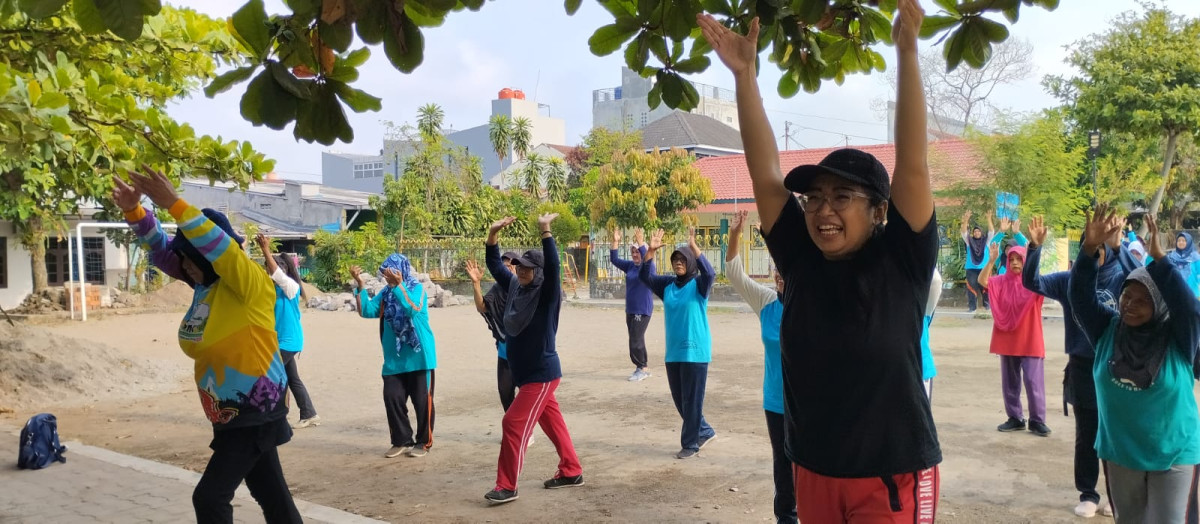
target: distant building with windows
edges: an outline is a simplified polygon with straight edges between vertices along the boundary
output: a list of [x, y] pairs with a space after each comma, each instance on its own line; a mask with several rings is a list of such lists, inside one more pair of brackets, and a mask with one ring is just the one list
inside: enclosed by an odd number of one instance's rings
[[[497, 185], [493, 178], [515, 161], [511, 149], [501, 161], [491, 144], [489, 122], [491, 116], [504, 115], [514, 120], [523, 117], [531, 121], [531, 144], [562, 144], [566, 142], [566, 129], [564, 120], [550, 116], [549, 106], [525, 99], [524, 92], [505, 87], [491, 103], [491, 113], [483, 124], [461, 130], [446, 130], [445, 137], [453, 144], [465, 148], [468, 153], [481, 159], [484, 182]], [[403, 141], [385, 141], [378, 155], [366, 155], [329, 152], [322, 153], [322, 183], [330, 187], [377, 193], [382, 193], [384, 175], [402, 171], [404, 160], [414, 152], [415, 144]]]
[[[593, 113], [592, 126], [617, 131], [642, 129], [651, 123], [661, 119], [674, 111], [663, 103], [653, 110], [649, 108], [648, 95], [655, 82], [653, 78], [643, 78], [637, 73], [625, 67], [621, 68], [621, 86], [594, 90], [592, 95]], [[690, 112], [699, 115], [704, 115], [735, 129], [739, 129], [736, 98], [732, 90], [697, 83], [693, 83], [700, 96], [699, 104]]]

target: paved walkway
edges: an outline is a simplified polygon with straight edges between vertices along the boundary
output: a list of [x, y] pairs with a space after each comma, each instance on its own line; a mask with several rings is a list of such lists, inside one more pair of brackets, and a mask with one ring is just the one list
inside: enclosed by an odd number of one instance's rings
[[[19, 470], [16, 466], [16, 449], [4, 445], [11, 457], [0, 468], [0, 524], [33, 522], [108, 523], [182, 523], [196, 521], [191, 504], [191, 492], [201, 476], [197, 473], [172, 466], [73, 442], [67, 442], [66, 463], [56, 463], [42, 470]], [[379, 521], [296, 499], [297, 505], [306, 522], [337, 524], [373, 524]], [[261, 511], [243, 484], [233, 500], [235, 523], [264, 523]], [[16, 444], [18, 433], [0, 427], [0, 436], [12, 435], [10, 442]]]

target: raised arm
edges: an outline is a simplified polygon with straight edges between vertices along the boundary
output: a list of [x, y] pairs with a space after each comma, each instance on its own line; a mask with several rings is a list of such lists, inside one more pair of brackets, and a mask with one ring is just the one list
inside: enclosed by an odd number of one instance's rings
[[142, 193], [128, 184], [114, 176], [113, 202], [123, 211], [124, 218], [149, 254], [151, 263], [166, 275], [178, 280], [184, 280], [184, 275], [179, 256], [167, 248], [169, 239], [154, 214], [141, 205]]
[[[992, 276], [994, 264], [989, 262], [982, 267], [978, 280], [979, 286], [986, 290], [988, 286], [988, 280]], [[998, 259], [998, 254], [999, 248], [997, 243], [989, 243], [987, 247], [992, 260]]]
[[1088, 213], [1084, 236], [1077, 259], [1071, 270], [1068, 285], [1069, 302], [1071, 306], [1073, 319], [1082, 330], [1090, 343], [1094, 346], [1118, 312], [1101, 303], [1096, 292], [1098, 284], [1098, 253], [1109, 231], [1111, 216], [1104, 205], [1099, 205], [1094, 215]]
[[1180, 272], [1173, 269], [1172, 265], [1161, 260], [1166, 256], [1161, 244], [1156, 219], [1148, 214], [1147, 223], [1149, 231], [1148, 250], [1155, 254], [1155, 261], [1150, 264], [1147, 269], [1159, 290], [1167, 306], [1170, 316], [1169, 322], [1172, 336], [1177, 347], [1181, 351], [1190, 359], [1194, 359], [1200, 337], [1200, 302], [1195, 297], [1191, 288]]
[[927, 108], [920, 70], [917, 48], [917, 38], [924, 14], [917, 0], [899, 0], [892, 36], [896, 46], [898, 70], [896, 122], [896, 161], [891, 184], [891, 199], [900, 214], [914, 231], [923, 231], [933, 216], [934, 208], [927, 157]]
[[675, 281], [672, 276], [653, 274], [653, 259], [658, 250], [663, 246], [662, 239], [665, 233], [661, 230], [657, 230], [652, 236], [646, 255], [645, 263], [642, 264], [639, 270], [639, 279], [657, 296], [662, 300], [667, 285]]
[[356, 288], [354, 294], [358, 307], [359, 315], [364, 318], [378, 318], [380, 314], [383, 293], [387, 292], [386, 288], [374, 297], [370, 297], [368, 294], [361, 276], [361, 268], [358, 266], [351, 266], [350, 271], [356, 283]]
[[472, 282], [474, 299], [475, 306], [478, 312], [482, 314], [486, 312], [485, 304], [481, 287], [482, 270], [474, 260], [466, 260], [466, 270]]
[[729, 235], [729, 246], [726, 256], [725, 272], [731, 287], [743, 298], [756, 314], [772, 300], [777, 298], [775, 290], [756, 282], [745, 273], [739, 253], [742, 233], [748, 213], [747, 211], [740, 211], [734, 216]]
[[1025, 266], [1022, 272], [1022, 284], [1026, 289], [1056, 301], [1062, 302], [1067, 300], [1067, 277], [1058, 273], [1042, 276], [1039, 271], [1041, 248], [1047, 238], [1048, 232], [1042, 217], [1038, 216], [1032, 219], [1029, 229], [1031, 238], [1028, 244]]
[[971, 211], [967, 210], [969, 211], [965, 211], [961, 219], [960, 231], [960, 235], [965, 244], [969, 245], [970, 233], [969, 221], [972, 215]]
[[538, 223], [542, 244], [544, 261], [543, 274], [544, 278], [542, 291], [544, 296], [550, 294], [556, 297], [561, 293], [561, 266], [556, 244], [550, 228], [552, 221], [558, 217], [557, 213], [542, 214], [538, 219]]
[[513, 274], [504, 267], [502, 258], [498, 244], [499, 231], [514, 222], [516, 219], [510, 216], [497, 221], [490, 226], [488, 238], [485, 243], [485, 263], [497, 285], [503, 285], [506, 289], [510, 287], [514, 278]]
[[792, 198], [792, 194], [784, 187], [784, 178], [780, 169], [778, 146], [765, 111], [758, 84], [755, 64], [758, 56], [758, 44], [760, 25], [757, 17], [751, 21], [747, 35], [740, 35], [725, 27], [708, 14], [698, 14], [697, 20], [703, 35], [734, 76], [739, 125], [747, 164], [755, 197], [765, 233], [774, 226], [788, 198]]

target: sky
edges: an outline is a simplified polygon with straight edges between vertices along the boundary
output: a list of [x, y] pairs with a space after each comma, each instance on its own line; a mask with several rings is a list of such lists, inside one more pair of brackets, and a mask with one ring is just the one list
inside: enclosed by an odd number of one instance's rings
[[[492, 101], [504, 87], [524, 90], [528, 98], [550, 106], [551, 116], [565, 119], [568, 143], [575, 146], [591, 127], [591, 91], [620, 85], [623, 50], [598, 58], [588, 50], [587, 40], [598, 27], [612, 22], [612, 16], [595, 2], [587, 0], [574, 16], [566, 16], [561, 0], [491, 0], [478, 12], [451, 13], [442, 27], [425, 29], [425, 54], [423, 64], [408, 76], [394, 69], [377, 45], [354, 86], [383, 99], [381, 112], [347, 113], [355, 134], [354, 142], [326, 146], [294, 140], [290, 126], [282, 131], [253, 126], [241, 117], [238, 106], [245, 82], [210, 100], [199, 91], [168, 109], [173, 118], [189, 123], [200, 133], [251, 142], [256, 149], [277, 161], [276, 170], [281, 178], [320, 181], [321, 151], [379, 154], [384, 130], [381, 121], [414, 122], [417, 108], [431, 102], [444, 108], [447, 125], [458, 130], [486, 124]], [[767, 112], [777, 137], [782, 137], [786, 121], [794, 125], [790, 148], [815, 148], [883, 143], [888, 138], [885, 117], [872, 108], [872, 102], [888, 100], [894, 94], [880, 74], [850, 76], [841, 87], [828, 81], [815, 95], [802, 92], [790, 99], [779, 98], [775, 88], [781, 72], [764, 58], [759, 76]], [[1071, 74], [1063, 47], [1105, 30], [1116, 15], [1140, 7], [1132, 0], [1064, 0], [1055, 11], [1023, 6], [1019, 22], [1010, 27], [1012, 35], [1032, 41], [1034, 70], [1027, 80], [997, 88], [988, 102], [998, 107], [1023, 112], [1032, 112], [1058, 104], [1039, 84], [1045, 75]], [[167, 4], [191, 8], [214, 17], [229, 17], [246, 0], [167, 0]], [[705, 84], [733, 88], [732, 76], [713, 54], [710, 69], [689, 78]], [[1200, 3], [1195, 0], [1159, 0], [1176, 13], [1200, 17]], [[289, 13], [282, 0], [266, 0], [267, 13]], [[931, 0], [920, 0], [929, 15], [939, 10]], [[895, 57], [891, 48], [880, 50], [891, 64]]]

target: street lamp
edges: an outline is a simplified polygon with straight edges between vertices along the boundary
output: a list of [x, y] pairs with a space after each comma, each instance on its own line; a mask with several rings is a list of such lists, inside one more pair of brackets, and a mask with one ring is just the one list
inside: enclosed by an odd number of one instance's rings
[[1091, 130], [1088, 135], [1088, 154], [1092, 161], [1093, 202], [1093, 208], [1096, 204], [1097, 200], [1097, 165], [1096, 160], [1100, 151], [1102, 137], [1100, 130]]

